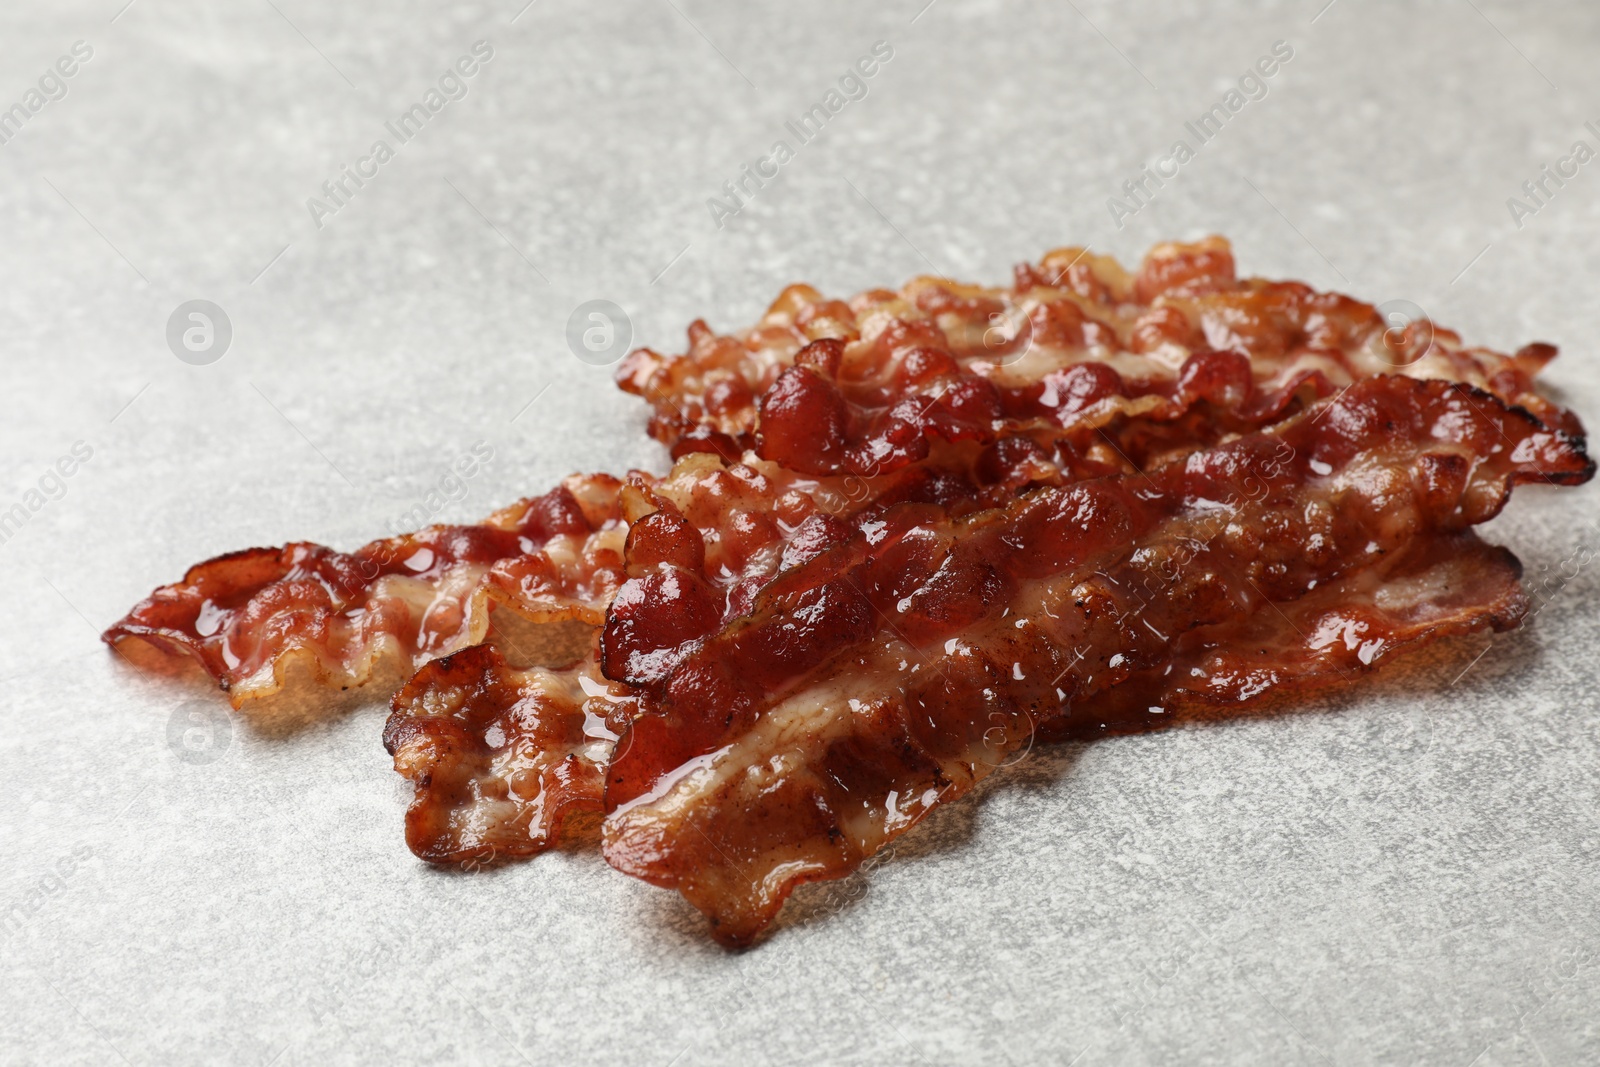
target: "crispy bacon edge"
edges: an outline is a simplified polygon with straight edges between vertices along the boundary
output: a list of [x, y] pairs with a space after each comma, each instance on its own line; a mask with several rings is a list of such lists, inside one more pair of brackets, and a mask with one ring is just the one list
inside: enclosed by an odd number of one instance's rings
[[303, 664], [318, 684], [344, 688], [365, 684], [388, 661], [408, 673], [424, 662], [489, 638], [491, 608], [503, 605], [534, 624], [574, 622], [596, 627], [622, 579], [623, 536], [617, 500], [622, 483], [607, 475], [575, 476], [550, 493], [505, 508], [477, 526], [441, 526], [373, 542], [347, 555], [310, 542], [232, 552], [192, 567], [180, 582], [159, 588], [101, 635], [114, 648], [141, 641], [172, 657], [191, 657], [228, 692], [234, 707], [281, 691], [295, 663]]

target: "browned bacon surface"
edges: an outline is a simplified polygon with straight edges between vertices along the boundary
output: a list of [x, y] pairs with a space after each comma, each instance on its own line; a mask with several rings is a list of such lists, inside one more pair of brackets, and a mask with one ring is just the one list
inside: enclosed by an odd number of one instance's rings
[[[769, 462], [729, 463], [710, 453], [688, 453], [661, 479], [634, 475], [618, 494], [618, 519], [626, 525], [621, 566], [632, 577], [612, 611], [614, 655], [588, 659], [568, 671], [516, 670], [489, 647], [473, 647], [428, 664], [396, 695], [385, 739], [397, 769], [417, 785], [407, 822], [407, 840], [416, 855], [437, 863], [531, 855], [557, 842], [562, 820], [570, 810], [600, 810], [610, 743], [635, 708], [626, 687], [602, 681], [601, 662], [613, 678], [666, 667], [649, 661], [750, 611], [757, 594], [778, 574], [803, 564], [846, 538], [875, 511], [911, 502], [959, 515], [1011, 499], [1022, 484], [1063, 482], [1065, 473], [1025, 451], [1004, 463], [988, 449], [944, 448], [933, 461], [875, 478], [816, 478], [795, 474]], [[625, 654], [614, 635], [629, 633]]]
[[701, 321], [690, 327], [688, 352], [671, 357], [641, 348], [619, 368], [618, 384], [652, 402], [651, 433], [679, 453], [702, 449], [733, 457], [746, 446], [797, 471], [879, 473], [921, 458], [934, 440], [993, 440], [998, 434], [1030, 432], [1041, 440], [1076, 439], [1130, 417], [1157, 424], [1202, 411], [1178, 436], [1192, 445], [1251, 430], [1362, 378], [1388, 373], [1468, 383], [1528, 409], [1552, 426], [1578, 432], [1575, 419], [1534, 392], [1533, 377], [1556, 353], [1549, 345], [1529, 345], [1513, 356], [1463, 346], [1458, 335], [1428, 322], [1387, 322], [1373, 306], [1296, 283], [1237, 278], [1228, 242], [1212, 237], [1196, 244], [1161, 244], [1131, 276], [1112, 259], [1069, 248], [1050, 253], [1038, 266], [1020, 265], [1013, 288], [987, 289], [923, 276], [896, 292], [873, 289], [847, 302], [827, 299], [805, 285], [786, 289], [755, 328], [733, 336], [716, 335]]
[[617, 498], [621, 483], [606, 475], [572, 477], [553, 492], [508, 507], [476, 526], [437, 526], [412, 534], [373, 542], [348, 555], [309, 542], [239, 551], [196, 565], [177, 583], [157, 589], [103, 635], [110, 645], [140, 639], [174, 655], [190, 655], [228, 691], [235, 706], [279, 691], [292, 664], [299, 660], [326, 686], [362, 685], [386, 659], [406, 669], [486, 639], [491, 605], [504, 605], [533, 622], [579, 621], [598, 626], [622, 575], [621, 562], [624, 535]]
[[844, 874], [939, 802], [964, 792], [1041, 723], [1179, 655], [1181, 636], [1202, 626], [1226, 627], [1413, 551], [1497, 514], [1515, 484], [1536, 480], [1566, 485], [1588, 479], [1593, 469], [1578, 442], [1470, 387], [1385, 377], [1365, 381], [1286, 423], [1144, 475], [1115, 476], [1034, 491], [1009, 506], [954, 520], [926, 505], [898, 505], [861, 522], [848, 539], [770, 582], [748, 615], [675, 649], [633, 658], [631, 637], [643, 625], [615, 626], [629, 587], [622, 589], [602, 639], [641, 694], [642, 715], [623, 734], [607, 774], [606, 856], [619, 869], [678, 891], [709, 915], [722, 940], [746, 942], [770, 920], [795, 884]]
[[1177, 637], [1164, 664], [1141, 672], [1040, 725], [1035, 740], [1091, 739], [1109, 732], [1141, 731], [1164, 726], [1184, 715], [1234, 711], [1282, 694], [1299, 694], [1350, 682], [1415, 645], [1488, 627], [1497, 632], [1517, 627], [1530, 607], [1520, 582], [1521, 565], [1507, 549], [1483, 543], [1471, 531], [1425, 538], [1409, 549], [1326, 584], [1297, 599], [1279, 603], [1245, 617], [1195, 628]]
[[601, 809], [604, 767], [617, 734], [633, 709], [625, 688], [600, 678], [593, 659], [567, 670], [513, 669], [492, 646], [478, 645], [427, 664], [396, 695], [383, 738], [397, 771], [415, 783], [415, 795], [406, 817], [406, 842], [420, 858], [438, 863], [484, 862], [530, 855], [554, 845], [566, 818], [573, 812]]

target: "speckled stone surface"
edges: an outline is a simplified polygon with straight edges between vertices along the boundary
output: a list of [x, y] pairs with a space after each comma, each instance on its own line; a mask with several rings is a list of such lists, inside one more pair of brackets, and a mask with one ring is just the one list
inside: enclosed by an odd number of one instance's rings
[[[1132, 262], [1158, 238], [1229, 234], [1243, 270], [1417, 305], [1473, 340], [1507, 349], [1540, 338], [1566, 349], [1549, 382], [1593, 424], [1600, 421], [1596, 344], [1600, 161], [1530, 201], [1519, 187], [1600, 139], [1600, 6], [1574, 1], [1001, 4], [949, 0], [758, 7], [705, 0], [314, 3], [307, 0], [19, 0], [0, 6], [0, 109], [20, 102], [28, 119], [0, 148], [0, 511], [40, 488], [43, 504], [0, 548], [1, 781], [0, 1063], [1266, 1064], [1579, 1064], [1600, 1062], [1600, 641], [1598, 491], [1524, 492], [1487, 532], [1522, 555], [1543, 607], [1524, 632], [1458, 643], [1296, 713], [1041, 751], [909, 835], [868, 877], [803, 892], [768, 941], [743, 955], [718, 950], [677, 898], [615, 874], [583, 846], [478, 876], [430, 871], [403, 847], [404, 787], [380, 747], [383, 701], [360, 695], [308, 727], [212, 716], [221, 699], [197, 685], [143, 678], [109, 656], [96, 634], [153, 586], [220, 551], [305, 537], [349, 548], [384, 532], [480, 440], [496, 457], [437, 517], [468, 520], [576, 469], [664, 468], [640, 406], [567, 348], [567, 318], [585, 300], [625, 308], [635, 342], [672, 348], [692, 318], [738, 327], [796, 279], [840, 295], [933, 270], [990, 283], [1056, 244], [1088, 244]], [[168, 348], [168, 318], [191, 299], [222, 307], [233, 335], [220, 359], [194, 366]], [[1185, 130], [1281, 40], [1293, 53], [1208, 143]], [[882, 40], [893, 53], [806, 145], [786, 130]], [[481, 40], [493, 49], [408, 142], [385, 131]], [[782, 139], [793, 156], [721, 226], [706, 202]], [[1107, 200], [1184, 138], [1195, 152], [1139, 210], [1113, 212]], [[333, 211], [306, 206], [347, 165], [371, 176]], [[59, 483], [46, 473], [80, 441], [93, 455]]]

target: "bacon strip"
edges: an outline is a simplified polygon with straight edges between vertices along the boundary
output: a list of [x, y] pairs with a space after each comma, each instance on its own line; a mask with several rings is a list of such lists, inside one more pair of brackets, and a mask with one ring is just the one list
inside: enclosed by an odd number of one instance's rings
[[1203, 410], [1178, 436], [1192, 446], [1253, 430], [1362, 378], [1393, 373], [1473, 384], [1571, 434], [1582, 432], [1574, 417], [1534, 392], [1533, 378], [1557, 353], [1550, 345], [1529, 345], [1513, 356], [1463, 346], [1459, 335], [1423, 320], [1395, 326], [1370, 305], [1295, 283], [1237, 279], [1229, 243], [1214, 237], [1195, 244], [1158, 245], [1132, 277], [1112, 259], [1069, 248], [1050, 253], [1039, 266], [1021, 265], [1012, 289], [987, 289], [923, 277], [895, 292], [875, 289], [843, 303], [800, 285], [785, 290], [757, 327], [734, 336], [717, 336], [701, 321], [690, 326], [688, 352], [674, 357], [639, 349], [618, 369], [620, 387], [652, 402], [651, 434], [681, 453], [712, 450], [730, 458], [747, 448], [802, 472], [882, 473], [925, 456], [931, 440], [993, 440], [997, 434], [1033, 432], [1040, 440], [1075, 439], [1129, 417], [1160, 424]]
[[632, 712], [633, 701], [624, 688], [600, 678], [593, 655], [577, 667], [561, 671], [512, 669], [492, 646], [479, 645], [427, 664], [394, 696], [393, 711], [384, 730], [384, 745], [394, 758], [396, 770], [416, 784], [415, 795], [406, 815], [406, 840], [416, 856], [434, 863], [486, 862], [536, 854], [557, 843], [564, 822], [573, 812], [601, 810], [604, 767], [618, 732]]
[[1296, 600], [1275, 604], [1246, 618], [1196, 628], [1178, 637], [1166, 663], [1134, 674], [1103, 693], [1039, 724], [1037, 742], [1095, 738], [1110, 732], [1142, 731], [1167, 725], [1189, 715], [1236, 712], [1282, 694], [1300, 695], [1350, 681], [1418, 645], [1487, 628], [1499, 633], [1517, 627], [1530, 609], [1517, 558], [1504, 548], [1485, 544], [1470, 531], [1426, 538], [1404, 553], [1335, 580]]
[[[629, 618], [641, 617], [625, 656], [649, 658], [749, 613], [758, 593], [779, 573], [798, 566], [849, 538], [863, 517], [887, 507], [913, 502], [958, 515], [980, 510], [987, 502], [1011, 500], [1020, 485], [1067, 477], [1028, 452], [1003, 460], [986, 451], [951, 446], [924, 464], [876, 478], [812, 478], [761, 460], [731, 464], [712, 454], [689, 453], [661, 480], [634, 474], [618, 495], [618, 516], [627, 525], [623, 567], [634, 577], [613, 614], [616, 628], [629, 629]], [[635, 706], [626, 686], [603, 681], [595, 653], [567, 671], [517, 670], [490, 647], [473, 647], [428, 664], [395, 696], [384, 740], [398, 771], [417, 785], [407, 819], [407, 843], [420, 858], [443, 864], [532, 855], [557, 843], [562, 822], [572, 810], [602, 810], [603, 772], [615, 734], [624, 728]], [[609, 674], [620, 675], [628, 666], [615, 656], [606, 659]]]
[[769, 922], [795, 884], [843, 875], [941, 801], [963, 794], [1041, 722], [1169, 659], [1185, 631], [1249, 617], [1497, 514], [1514, 485], [1533, 480], [1575, 485], [1593, 474], [1581, 443], [1468, 387], [1384, 377], [1365, 381], [1276, 428], [1202, 453], [1149, 475], [1118, 476], [1031, 493], [1007, 508], [952, 521], [933, 509], [904, 504], [862, 525], [851, 539], [771, 582], [750, 614], [669, 657], [628, 658], [630, 631], [614, 627], [624, 590], [603, 634], [630, 669], [624, 680], [641, 688], [642, 715], [622, 735], [607, 773], [604, 854], [617, 869], [679, 892], [711, 917], [717, 938], [744, 944]]
[[171, 655], [192, 657], [228, 691], [234, 707], [281, 690], [293, 662], [304, 663], [321, 685], [345, 687], [366, 683], [385, 662], [396, 663], [407, 672], [432, 659], [484, 640], [490, 633], [490, 607], [501, 604], [534, 623], [580, 622], [596, 627], [622, 578], [624, 534], [617, 498], [622, 483], [608, 475], [572, 477], [551, 493], [503, 509], [476, 526], [442, 526], [374, 542], [348, 555], [309, 542], [234, 552], [194, 566], [179, 583], [159, 588], [102, 636], [109, 645], [142, 640]]

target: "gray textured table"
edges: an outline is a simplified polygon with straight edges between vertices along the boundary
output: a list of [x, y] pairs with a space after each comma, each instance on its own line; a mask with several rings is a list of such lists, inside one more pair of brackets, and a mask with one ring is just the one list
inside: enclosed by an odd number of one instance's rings
[[[1594, 337], [1600, 162], [1530, 200], [1520, 186], [1600, 137], [1600, 8], [1584, 2], [1286, 3], [1008, 5], [947, 0], [755, 10], [707, 0], [316, 3], [294, 0], [32, 0], [0, 9], [0, 108], [19, 104], [0, 148], [0, 318], [5, 376], [0, 508], [43, 498], [0, 547], [8, 580], [0, 623], [3, 951], [0, 1062], [971, 1063], [1592, 1063], [1600, 1061], [1600, 836], [1595, 491], [1522, 495], [1488, 533], [1516, 547], [1549, 600], [1525, 632], [1443, 648], [1378, 681], [1291, 715], [1043, 751], [909, 836], [869, 878], [804, 893], [763, 948], [736, 956], [715, 948], [677, 898], [618, 876], [583, 848], [474, 877], [425, 870], [403, 847], [406, 789], [379, 746], [382, 703], [359, 699], [309, 728], [238, 718], [194, 758], [181, 733], [200, 688], [145, 680], [108, 656], [96, 633], [152, 587], [215, 552], [303, 537], [353, 548], [429, 497], [453, 459], [484, 440], [496, 456], [437, 517], [465, 521], [576, 469], [663, 468], [640, 405], [567, 350], [568, 314], [589, 299], [624, 307], [636, 342], [671, 348], [697, 315], [729, 328], [750, 322], [785, 283], [805, 279], [836, 295], [934, 270], [990, 283], [1053, 245], [1087, 243], [1131, 261], [1158, 238], [1228, 233], [1244, 270], [1418, 305], [1474, 340], [1504, 348], [1543, 338], [1568, 349], [1549, 381], [1592, 422], [1600, 418]], [[223, 358], [193, 366], [168, 347], [168, 318], [191, 299], [223, 308], [233, 333]], [[1185, 131], [1281, 40], [1292, 53], [1208, 141]], [[844, 103], [804, 145], [788, 127], [836, 88]], [[1149, 197], [1107, 204], [1146, 164], [1177, 172]], [[723, 193], [748, 164], [777, 173], [735, 205]], [[893, 55], [860, 82], [839, 80], [880, 41]]]

